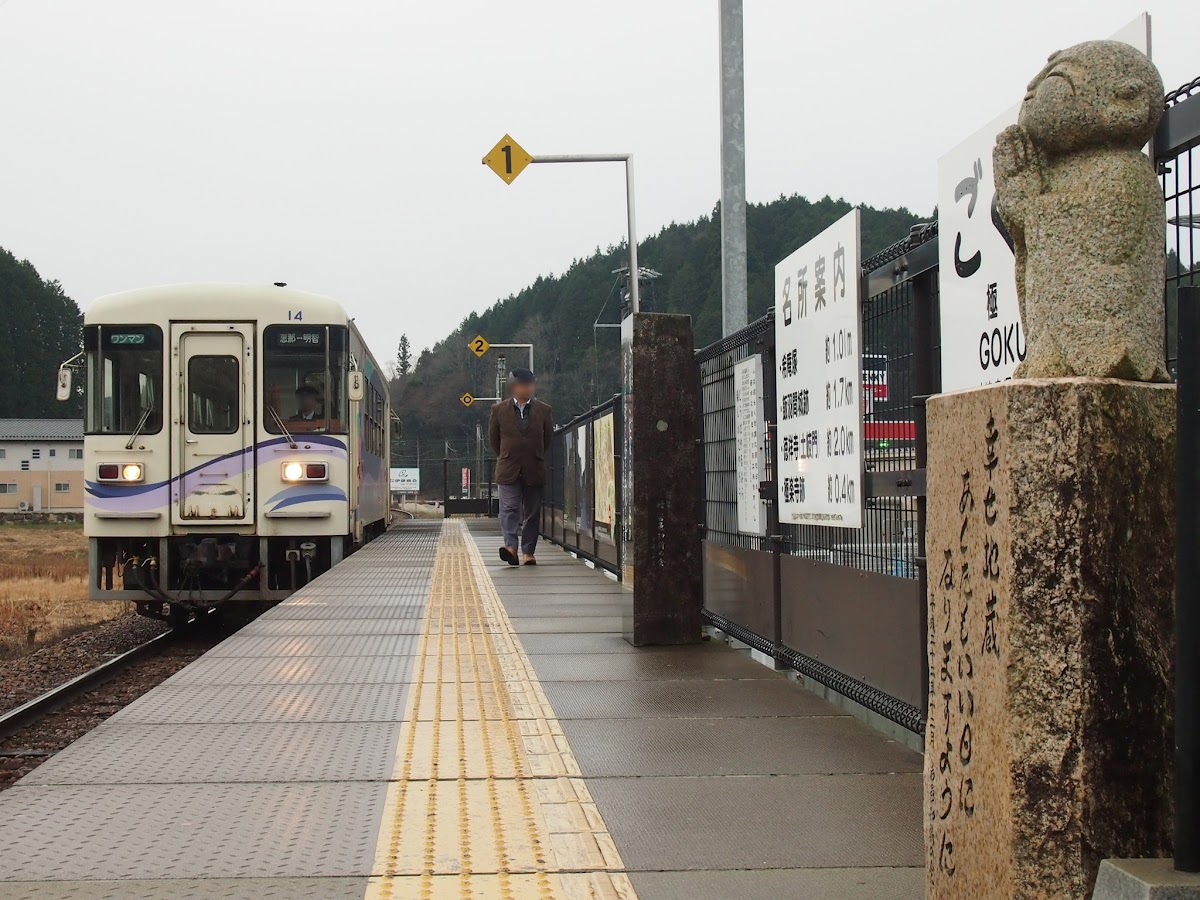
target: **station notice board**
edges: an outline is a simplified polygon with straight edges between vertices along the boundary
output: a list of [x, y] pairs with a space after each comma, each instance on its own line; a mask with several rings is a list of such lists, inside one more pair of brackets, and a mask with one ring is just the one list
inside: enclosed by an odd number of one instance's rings
[[831, 527], [862, 528], [862, 434], [861, 271], [860, 214], [856, 208], [778, 264], [775, 271], [776, 307], [775, 314], [776, 356], [779, 367], [777, 384], [778, 496], [779, 521], [784, 524], [811, 524]]
[[738, 532], [763, 536], [767, 528], [766, 505], [760, 494], [760, 486], [764, 476], [765, 460], [763, 437], [764, 409], [762, 389], [763, 379], [762, 358], [756, 354], [738, 362], [734, 369], [735, 403], [736, 486]]

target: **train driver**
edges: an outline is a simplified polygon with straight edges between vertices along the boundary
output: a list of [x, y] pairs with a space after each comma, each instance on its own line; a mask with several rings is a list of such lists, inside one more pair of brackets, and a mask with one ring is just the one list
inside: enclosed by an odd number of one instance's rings
[[320, 410], [321, 404], [321, 398], [319, 390], [310, 384], [302, 384], [296, 391], [298, 410], [296, 414], [290, 417], [289, 422], [302, 423], [309, 423], [320, 422], [323, 416]]

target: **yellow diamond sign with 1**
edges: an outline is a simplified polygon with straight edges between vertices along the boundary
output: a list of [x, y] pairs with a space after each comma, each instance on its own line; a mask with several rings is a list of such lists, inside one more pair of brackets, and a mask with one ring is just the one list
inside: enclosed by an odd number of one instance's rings
[[464, 393], [460, 398], [460, 402], [466, 407], [470, 407], [474, 402], [474, 397], [469, 393]]
[[534, 159], [506, 133], [501, 139], [485, 156], [482, 161], [507, 183], [511, 183]]
[[489, 342], [479, 334], [469, 342], [469, 348], [477, 357], [481, 357], [486, 354], [490, 346]]

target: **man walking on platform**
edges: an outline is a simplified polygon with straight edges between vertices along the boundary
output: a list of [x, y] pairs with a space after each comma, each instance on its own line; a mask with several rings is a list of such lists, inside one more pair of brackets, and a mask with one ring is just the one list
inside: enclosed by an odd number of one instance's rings
[[533, 371], [518, 368], [511, 372], [509, 381], [512, 397], [493, 405], [489, 425], [489, 440], [497, 459], [495, 473], [500, 496], [500, 515], [504, 544], [499, 551], [501, 559], [512, 565], [535, 565], [542, 491], [546, 478], [545, 456], [551, 445], [553, 430], [552, 407], [534, 398], [536, 381]]

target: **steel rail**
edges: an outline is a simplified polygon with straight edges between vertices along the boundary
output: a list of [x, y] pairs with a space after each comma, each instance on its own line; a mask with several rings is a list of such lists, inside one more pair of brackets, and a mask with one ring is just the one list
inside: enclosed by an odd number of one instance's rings
[[174, 630], [169, 630], [125, 652], [120, 654], [1, 715], [0, 720], [0, 740], [5, 739], [28, 727], [51, 712], [78, 696], [110, 680], [126, 667], [171, 641], [178, 633]]

